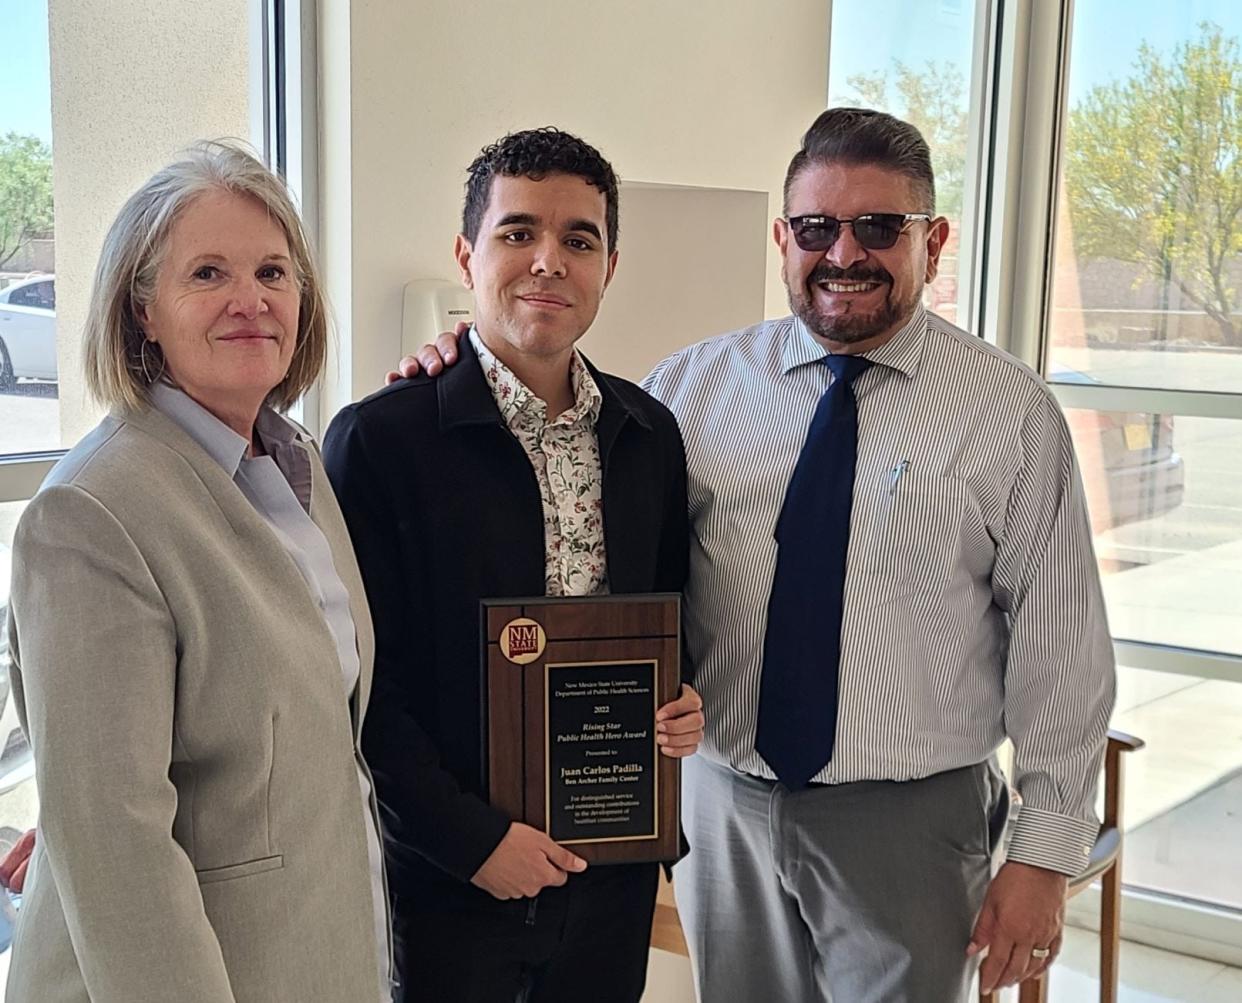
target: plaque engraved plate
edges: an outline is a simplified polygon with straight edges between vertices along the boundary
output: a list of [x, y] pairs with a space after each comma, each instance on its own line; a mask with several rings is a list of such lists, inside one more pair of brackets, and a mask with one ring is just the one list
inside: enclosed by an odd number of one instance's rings
[[548, 706], [548, 786], [546, 831], [558, 842], [571, 843], [612, 839], [654, 839], [658, 837], [658, 752], [654, 737], [657, 662], [647, 661], [546, 665]]

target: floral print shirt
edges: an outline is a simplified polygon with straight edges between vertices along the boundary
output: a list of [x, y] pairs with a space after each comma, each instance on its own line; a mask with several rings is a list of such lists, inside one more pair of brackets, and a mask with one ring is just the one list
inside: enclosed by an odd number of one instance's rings
[[545, 541], [545, 585], [547, 596], [584, 596], [608, 592], [602, 494], [602, 468], [595, 426], [602, 406], [602, 394], [578, 352], [572, 355], [570, 373], [576, 403], [549, 423], [546, 404], [529, 389], [486, 346], [473, 328], [469, 335], [501, 415], [525, 451], [534, 470], [541, 494]]

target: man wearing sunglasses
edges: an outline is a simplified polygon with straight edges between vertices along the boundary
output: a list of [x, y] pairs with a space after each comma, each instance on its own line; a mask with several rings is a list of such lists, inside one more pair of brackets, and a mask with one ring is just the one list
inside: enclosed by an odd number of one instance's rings
[[[784, 215], [773, 223], [793, 315], [691, 346], [661, 362], [643, 385], [676, 414], [686, 445], [692, 543], [686, 606], [687, 639], [708, 722], [700, 754], [685, 764], [683, 819], [692, 850], [676, 871], [678, 905], [705, 1002], [947, 1003], [965, 1000], [973, 968], [985, 950], [980, 982], [988, 990], [1042, 973], [1059, 950], [1067, 879], [1086, 864], [1097, 830], [1094, 795], [1114, 688], [1112, 651], [1078, 471], [1064, 418], [1040, 377], [1013, 358], [924, 310], [922, 290], [934, 278], [950, 226], [935, 210], [929, 149], [915, 128], [880, 112], [841, 108], [820, 115], [786, 171]], [[993, 858], [1009, 815], [1008, 791], [994, 757], [1006, 738], [1014, 743], [1013, 781], [1023, 804], [994, 877]], [[425, 349], [420, 361], [438, 372], [440, 356]], [[437, 347], [451, 362], [456, 343], [443, 338]]]
[[[878, 112], [830, 108], [811, 126], [785, 177], [785, 215], [773, 223], [793, 315], [693, 346], [660, 363], [644, 385], [676, 414], [687, 446], [693, 545], [687, 599], [689, 640], [708, 723], [701, 756], [687, 764], [683, 816], [692, 851], [677, 873], [678, 901], [706, 1001], [847, 999], [853, 1003], [965, 1000], [976, 957], [987, 948], [980, 981], [986, 990], [1039, 974], [1059, 948], [1067, 877], [1084, 866], [1095, 838], [1094, 792], [1113, 693], [1112, 653], [1081, 486], [1065, 421], [1042, 380], [1019, 362], [924, 310], [921, 293], [935, 275], [950, 225], [934, 212], [934, 182], [927, 145], [914, 127]], [[1023, 805], [996, 877], [991, 861], [1008, 816], [1008, 795], [993, 755], [1007, 737], [1015, 744], [1014, 780]]]

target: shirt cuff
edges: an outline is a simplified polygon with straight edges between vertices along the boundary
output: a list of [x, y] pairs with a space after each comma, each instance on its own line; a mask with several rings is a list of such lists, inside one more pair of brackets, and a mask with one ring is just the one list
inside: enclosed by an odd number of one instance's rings
[[1023, 805], [1019, 811], [1007, 852], [1007, 860], [1056, 871], [1072, 878], [1081, 872], [1087, 865], [1099, 831], [1099, 826], [1095, 822]]

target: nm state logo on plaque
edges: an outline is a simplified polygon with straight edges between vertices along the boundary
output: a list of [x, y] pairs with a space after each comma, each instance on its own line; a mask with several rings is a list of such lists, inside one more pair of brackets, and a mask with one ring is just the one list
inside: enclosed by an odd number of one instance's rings
[[502, 629], [499, 640], [500, 649], [506, 658], [514, 664], [523, 665], [534, 661], [542, 655], [546, 645], [546, 635], [542, 625], [530, 618], [518, 618], [508, 622]]

